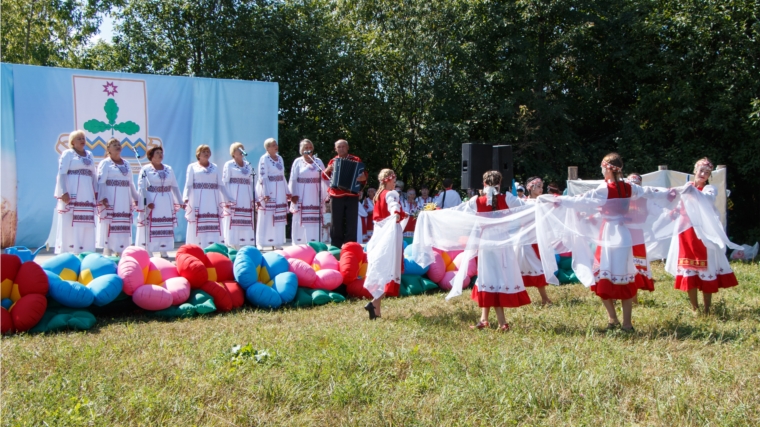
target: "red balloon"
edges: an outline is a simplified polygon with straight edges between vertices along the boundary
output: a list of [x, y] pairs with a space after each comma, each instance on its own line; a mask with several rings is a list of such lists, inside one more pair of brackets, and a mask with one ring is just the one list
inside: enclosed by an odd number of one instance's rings
[[47, 307], [47, 300], [44, 295], [36, 294], [29, 294], [21, 298], [15, 303], [10, 312], [10, 316], [12, 320], [14, 329], [19, 332], [27, 331], [36, 325], [42, 318]]

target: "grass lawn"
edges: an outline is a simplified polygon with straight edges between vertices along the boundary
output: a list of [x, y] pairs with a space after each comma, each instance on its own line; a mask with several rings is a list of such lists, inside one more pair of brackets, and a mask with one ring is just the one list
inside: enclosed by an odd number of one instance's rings
[[[606, 316], [600, 301], [580, 285], [549, 288], [555, 307], [534, 305], [506, 311], [513, 330], [503, 335], [495, 330], [473, 331], [468, 327], [478, 320], [477, 306], [467, 295], [447, 303], [442, 293], [386, 301], [381, 320], [369, 322], [360, 300], [309, 309], [287, 309], [273, 312], [251, 309], [207, 317], [170, 321], [144, 316], [102, 318], [91, 332], [10, 336], [2, 339], [2, 425], [238, 425], [403, 425], [587, 425], [591, 426], [760, 425], [760, 265], [734, 264], [740, 286], [716, 294], [711, 317], [692, 315], [686, 294], [672, 289], [672, 280], [663, 271], [662, 264], [653, 265], [658, 287], [654, 293], [641, 293], [633, 317], [636, 333], [604, 332]], [[233, 356], [232, 346], [245, 346]], [[536, 290], [529, 291], [533, 300], [539, 300]]]

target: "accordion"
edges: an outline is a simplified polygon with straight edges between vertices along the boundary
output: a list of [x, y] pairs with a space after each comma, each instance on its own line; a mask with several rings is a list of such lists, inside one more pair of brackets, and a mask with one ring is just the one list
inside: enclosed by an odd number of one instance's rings
[[364, 173], [365, 167], [363, 163], [340, 158], [336, 158], [333, 162], [333, 172], [330, 181], [330, 188], [342, 190], [357, 194], [361, 192], [362, 184], [363, 183], [357, 182], [357, 178]]

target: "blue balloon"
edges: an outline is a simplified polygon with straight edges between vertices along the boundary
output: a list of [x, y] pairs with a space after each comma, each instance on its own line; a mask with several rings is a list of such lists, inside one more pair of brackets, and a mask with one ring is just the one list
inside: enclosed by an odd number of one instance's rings
[[246, 299], [254, 306], [262, 308], [269, 308], [273, 309], [278, 308], [282, 305], [282, 299], [277, 291], [273, 288], [260, 283], [255, 283], [246, 289]]
[[1, 306], [7, 310], [9, 310], [12, 305], [13, 305], [13, 301], [11, 299], [7, 298], [3, 299], [2, 298], [2, 302], [0, 304]]
[[274, 279], [273, 278], [282, 273], [288, 272], [290, 267], [288, 262], [286, 258], [279, 254], [274, 252], [269, 252], [265, 254], [264, 253], [263, 258], [262, 267], [267, 269], [270, 278]]
[[410, 275], [421, 276], [427, 273], [429, 269], [429, 266], [424, 268], [418, 264], [408, 258], [404, 258], [404, 275]]
[[65, 306], [73, 308], [83, 308], [92, 305], [94, 298], [92, 290], [78, 282], [63, 280], [58, 276], [54, 274], [48, 274], [49, 284], [49, 296], [56, 301]]
[[278, 275], [274, 278], [274, 288], [279, 293], [283, 303], [289, 303], [294, 299], [297, 292], [298, 286], [297, 276], [291, 272], [286, 272]]
[[252, 246], [246, 246], [239, 250], [236, 255], [233, 265], [233, 271], [235, 279], [241, 287], [242, 289], [246, 290], [258, 281], [258, 267], [260, 267], [262, 263], [263, 257], [260, 251], [256, 248]]
[[81, 262], [80, 273], [89, 269], [93, 278], [97, 278], [101, 276], [117, 273], [117, 267], [116, 263], [100, 254], [93, 253], [86, 256]]
[[78, 257], [70, 253], [64, 253], [58, 255], [42, 264], [42, 268], [47, 271], [50, 271], [60, 276], [65, 269], [71, 271], [77, 278], [80, 271], [81, 262]]
[[121, 292], [123, 287], [123, 281], [117, 274], [108, 274], [96, 278], [89, 283], [87, 287], [91, 290], [94, 296], [94, 304], [98, 306], [103, 306], [115, 300]]

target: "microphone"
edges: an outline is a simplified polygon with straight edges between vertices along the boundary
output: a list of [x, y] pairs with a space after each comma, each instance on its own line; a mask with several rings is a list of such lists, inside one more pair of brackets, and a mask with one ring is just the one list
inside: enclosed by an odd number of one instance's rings
[[135, 157], [140, 160], [141, 156], [136, 150], [134, 146], [130, 146], [131, 150], [135, 153]]
[[238, 150], [245, 156], [247, 156], [248, 155], [246, 151], [245, 151], [240, 147], [238, 147]]
[[305, 149], [304, 154], [309, 155], [313, 154], [312, 153], [312, 151], [308, 150], [306, 150]]

